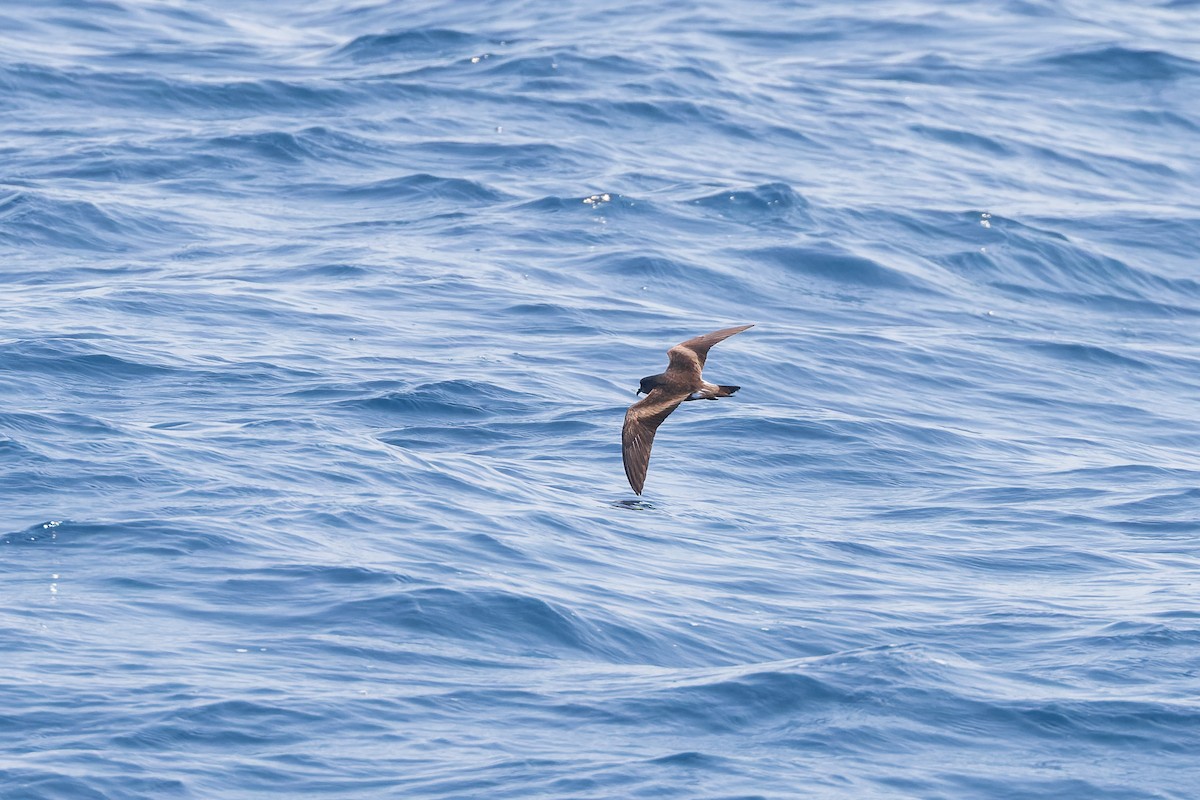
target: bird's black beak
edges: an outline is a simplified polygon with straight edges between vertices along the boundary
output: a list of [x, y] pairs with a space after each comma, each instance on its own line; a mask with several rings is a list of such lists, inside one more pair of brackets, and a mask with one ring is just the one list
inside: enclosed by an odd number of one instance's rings
[[641, 388], [639, 387], [640, 388], [636, 391], [635, 396], [639, 396], [643, 393]]

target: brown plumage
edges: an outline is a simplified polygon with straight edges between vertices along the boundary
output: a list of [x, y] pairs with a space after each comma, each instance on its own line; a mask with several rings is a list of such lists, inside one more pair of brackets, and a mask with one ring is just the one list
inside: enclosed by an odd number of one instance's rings
[[681, 403], [688, 400], [707, 399], [713, 400], [734, 394], [741, 387], [712, 384], [703, 379], [702, 370], [710, 347], [729, 337], [754, 326], [750, 324], [723, 329], [690, 339], [668, 349], [669, 365], [665, 372], [641, 379], [638, 395], [644, 392], [648, 395], [629, 407], [625, 418], [622, 435], [623, 460], [626, 474], [632, 489], [640, 496], [646, 477], [652, 444], [657, 428]]

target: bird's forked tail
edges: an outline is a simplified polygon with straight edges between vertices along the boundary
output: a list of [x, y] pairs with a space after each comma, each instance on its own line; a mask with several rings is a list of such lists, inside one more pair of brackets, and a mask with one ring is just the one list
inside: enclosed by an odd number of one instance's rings
[[730, 396], [740, 389], [740, 386], [718, 385], [706, 383], [700, 390], [693, 392], [684, 399], [687, 400], [698, 400], [703, 399], [710, 400], [714, 400], [721, 397], [726, 397]]

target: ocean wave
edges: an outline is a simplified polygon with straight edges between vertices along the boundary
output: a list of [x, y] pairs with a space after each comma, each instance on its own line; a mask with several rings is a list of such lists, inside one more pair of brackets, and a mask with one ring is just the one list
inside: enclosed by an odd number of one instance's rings
[[166, 556], [183, 556], [210, 549], [237, 549], [237, 545], [228, 535], [194, 526], [180, 526], [164, 520], [140, 519], [117, 522], [92, 522], [73, 520], [53, 520], [32, 525], [25, 529], [0, 535], [0, 542], [17, 547], [48, 546], [135, 555]]
[[181, 238], [191, 238], [191, 227], [180, 222], [176, 215], [143, 209], [112, 200], [102, 203], [84, 199], [77, 193], [61, 194], [31, 187], [14, 191], [0, 198], [0, 245], [20, 249], [61, 249], [119, 253], [146, 249], [148, 245], [170, 246]]
[[333, 59], [348, 59], [357, 63], [411, 59], [445, 58], [468, 52], [472, 52], [487, 41], [467, 32], [445, 28], [417, 28], [406, 30], [400, 30], [382, 34], [367, 34], [358, 36], [335, 50], [333, 54]]
[[868, 258], [844, 252], [831, 245], [817, 246], [793, 245], [750, 250], [746, 255], [758, 262], [780, 266], [790, 275], [825, 280], [837, 284], [870, 288], [911, 291], [929, 291], [928, 287], [917, 277]]
[[477, 181], [420, 173], [398, 177], [383, 179], [356, 186], [337, 186], [324, 190], [318, 187], [317, 191], [324, 195], [353, 200], [378, 200], [382, 201], [427, 200], [443, 202], [456, 206], [464, 204], [474, 205], [497, 202], [504, 198], [503, 194]]
[[170, 365], [131, 358], [126, 348], [121, 348], [122, 356], [104, 351], [103, 340], [95, 340], [63, 337], [53, 339], [21, 340], [0, 344], [0, 364], [6, 369], [29, 374], [57, 378], [117, 380], [140, 380], [172, 374], [176, 368]]
[[370, 398], [345, 401], [342, 406], [371, 413], [381, 419], [400, 417], [411, 420], [422, 419], [463, 419], [505, 416], [519, 411], [521, 394], [496, 385], [476, 381], [460, 380], [449, 380], [421, 385], [412, 389]]
[[1044, 56], [1035, 63], [1058, 76], [1067, 75], [1088, 82], [1099, 81], [1120, 83], [1154, 81], [1170, 81], [1200, 74], [1200, 62], [1162, 51], [1137, 49], [1120, 45], [1109, 45], [1089, 48], [1072, 52]]

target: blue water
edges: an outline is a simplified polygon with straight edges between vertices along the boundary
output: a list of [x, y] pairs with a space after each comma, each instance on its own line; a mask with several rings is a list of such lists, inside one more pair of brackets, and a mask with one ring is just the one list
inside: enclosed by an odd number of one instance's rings
[[[703, 3], [210, 1], [0, 2], [0, 798], [1196, 798], [1200, 791], [1200, 3], [1105, 0]], [[630, 493], [620, 461], [620, 423], [641, 377], [662, 370], [671, 344], [741, 322], [757, 325], [711, 351], [705, 376], [744, 387], [734, 399], [685, 405], [661, 428], [643, 499]]]

